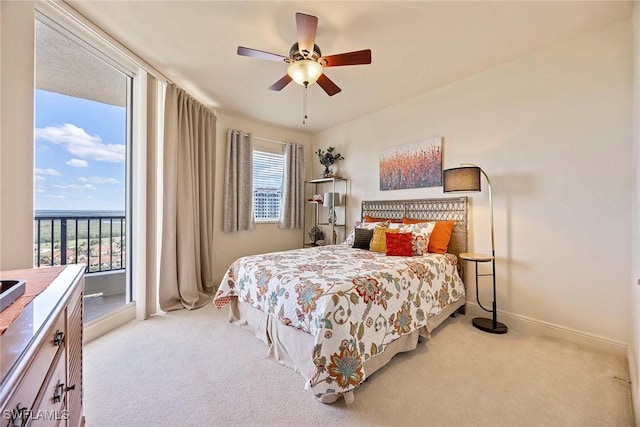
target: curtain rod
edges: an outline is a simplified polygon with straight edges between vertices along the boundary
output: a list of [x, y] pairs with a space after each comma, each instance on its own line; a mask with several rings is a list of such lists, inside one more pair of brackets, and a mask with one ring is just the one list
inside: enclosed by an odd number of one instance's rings
[[[288, 143], [286, 142], [280, 141], [252, 135], [252, 138], [258, 140], [260, 140], [266, 142], [274, 143], [278, 144], [285, 145]], [[251, 134], [243, 131], [242, 134], [244, 136], [248, 136]], [[232, 129], [228, 129], [227, 132], [228, 132]]]
[[285, 142], [269, 139], [261, 137], [253, 136], [254, 139], [263, 141], [267, 142], [280, 144], [282, 145], [286, 145], [287, 143]]

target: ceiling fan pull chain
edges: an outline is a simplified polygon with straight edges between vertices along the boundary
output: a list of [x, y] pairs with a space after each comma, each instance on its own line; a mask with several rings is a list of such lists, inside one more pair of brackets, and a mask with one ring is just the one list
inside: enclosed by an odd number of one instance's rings
[[303, 125], [305, 125], [308, 117], [307, 114], [307, 99], [308, 83], [304, 81], [304, 85], [303, 104]]

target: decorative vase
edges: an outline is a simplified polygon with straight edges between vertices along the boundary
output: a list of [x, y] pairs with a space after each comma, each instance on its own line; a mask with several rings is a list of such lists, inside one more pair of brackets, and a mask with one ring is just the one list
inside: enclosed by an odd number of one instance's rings
[[334, 208], [332, 206], [329, 210], [328, 217], [328, 223], [331, 224], [335, 224], [337, 220], [337, 216]]
[[335, 164], [331, 164], [329, 167], [330, 176], [337, 177], [338, 177], [338, 168], [337, 164], [333, 163]]
[[331, 173], [329, 169], [329, 165], [325, 165], [325, 170], [323, 172], [323, 177], [325, 178], [329, 177]]
[[325, 237], [324, 232], [320, 230], [317, 226], [313, 226], [309, 232], [308, 234], [310, 239], [310, 242], [314, 245], [320, 245], [320, 243], [318, 243], [323, 241]]

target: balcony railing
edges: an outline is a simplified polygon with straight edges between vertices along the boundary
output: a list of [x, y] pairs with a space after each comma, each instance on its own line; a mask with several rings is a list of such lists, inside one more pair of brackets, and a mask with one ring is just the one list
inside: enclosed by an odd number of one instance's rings
[[64, 216], [53, 216], [36, 214], [34, 220], [34, 265], [39, 267], [82, 263], [86, 264], [86, 273], [92, 273], [124, 269], [126, 265], [126, 224], [124, 215], [104, 215], [91, 213], [86, 215]]

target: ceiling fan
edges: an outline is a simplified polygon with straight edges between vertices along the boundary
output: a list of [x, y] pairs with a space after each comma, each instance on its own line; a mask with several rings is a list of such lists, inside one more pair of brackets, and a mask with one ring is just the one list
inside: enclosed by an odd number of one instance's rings
[[367, 64], [371, 64], [371, 50], [369, 49], [327, 56], [322, 56], [320, 49], [315, 43], [318, 20], [315, 16], [300, 13], [296, 13], [297, 42], [292, 45], [288, 56], [280, 55], [240, 46], [236, 49], [238, 55], [251, 57], [280, 62], [288, 63], [287, 74], [267, 89], [279, 91], [292, 81], [306, 87], [316, 82], [330, 97], [342, 91], [337, 85], [324, 74], [324, 68], [329, 67]]

